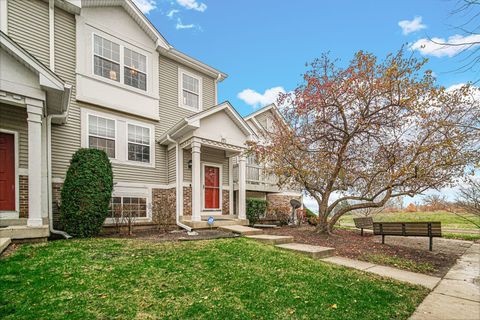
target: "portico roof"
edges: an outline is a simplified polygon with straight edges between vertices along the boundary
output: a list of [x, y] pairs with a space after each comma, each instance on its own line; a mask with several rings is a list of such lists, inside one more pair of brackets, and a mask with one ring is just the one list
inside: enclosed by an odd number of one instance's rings
[[227, 101], [209, 109], [202, 111], [189, 117], [184, 118], [166, 132], [159, 140], [160, 144], [168, 145], [176, 142], [180, 142], [194, 136], [233, 145], [244, 146], [245, 142], [257, 138], [252, 129], [238, 113], [228, 101]]
[[[2, 50], [12, 57], [19, 63], [25, 67], [38, 77], [38, 81], [39, 89], [45, 91], [44, 98], [50, 114], [65, 113], [68, 109], [70, 100], [71, 86], [67, 84], [57, 75], [51, 70], [40, 62], [32, 55], [3, 32], [0, 30], [0, 46]], [[8, 73], [8, 63], [2, 62], [0, 78], [0, 90], [8, 93], [23, 95], [30, 98], [38, 98], [33, 91], [22, 91], [21, 84], [13, 82]]]

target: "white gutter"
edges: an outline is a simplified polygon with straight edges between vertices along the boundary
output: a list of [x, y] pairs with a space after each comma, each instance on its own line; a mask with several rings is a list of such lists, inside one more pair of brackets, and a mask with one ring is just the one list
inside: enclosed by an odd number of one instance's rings
[[192, 228], [184, 224], [180, 221], [180, 205], [183, 205], [183, 203], [180, 203], [180, 192], [183, 192], [183, 188], [182, 183], [183, 179], [180, 176], [179, 165], [179, 143], [174, 140], [167, 134], [165, 138], [165, 140], [167, 140], [175, 144], [175, 149], [176, 155], [175, 153], [176, 163], [176, 184], [177, 182], [176, 189], [176, 222], [177, 226], [178, 226], [188, 231], [188, 232], [192, 231]]

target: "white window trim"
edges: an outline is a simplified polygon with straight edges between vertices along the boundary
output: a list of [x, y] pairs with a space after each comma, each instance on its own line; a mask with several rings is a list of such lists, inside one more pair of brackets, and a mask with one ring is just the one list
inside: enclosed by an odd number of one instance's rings
[[[96, 79], [116, 85], [126, 89], [130, 89], [138, 93], [150, 95], [149, 87], [151, 80], [149, 77], [149, 58], [147, 54], [141, 52], [133, 46], [126, 46], [121, 40], [111, 36], [97, 32], [92, 32], [91, 41], [91, 76]], [[120, 62], [118, 62], [119, 66], [119, 81], [117, 81], [95, 74], [95, 65], [94, 61], [95, 51], [95, 44], [94, 40], [96, 35], [110, 41], [118, 45], [119, 45], [119, 58]], [[128, 48], [130, 50], [143, 55], [146, 59], [146, 68], [145, 72], [146, 78], [146, 88], [145, 90], [132, 86], [125, 84], [124, 79], [124, 67], [131, 68], [131, 67], [124, 65], [124, 48]], [[117, 63], [117, 62], [107, 58], [103, 58], [105, 59]]]
[[19, 174], [19, 135], [18, 131], [9, 130], [0, 128], [0, 132], [14, 135], [14, 166], [15, 174], [14, 172], [15, 186], [15, 210], [10, 210], [0, 211], [0, 219], [19, 219], [19, 208], [20, 210], [19, 202], [20, 196], [19, 183], [20, 185]]
[[[141, 166], [154, 167], [155, 163], [155, 143], [154, 134], [155, 130], [154, 126], [139, 122], [130, 120], [126, 120], [125, 131], [125, 162], [134, 165]], [[149, 162], [142, 162], [130, 160], [128, 158], [128, 125], [130, 124], [149, 129], [149, 141], [150, 153]]]
[[[81, 108], [81, 148], [89, 148], [89, 115], [91, 115], [108, 119], [115, 121], [115, 158], [109, 158], [112, 164], [118, 164], [140, 167], [155, 168], [155, 153], [156, 149], [155, 140], [155, 127], [154, 125], [126, 118], [103, 112], [93, 110], [85, 108]], [[128, 123], [140, 126], [145, 127], [150, 129], [150, 162], [146, 163], [128, 160]], [[125, 126], [123, 135], [120, 135], [119, 128], [120, 127], [119, 123]], [[122, 157], [120, 157], [120, 147], [124, 151]]]
[[[135, 222], [152, 222], [152, 210], [153, 206], [152, 199], [152, 192], [151, 188], [132, 187], [120, 186], [113, 190], [112, 194], [112, 198], [115, 197], [131, 197], [146, 198], [147, 212], [147, 217], [135, 218]], [[107, 217], [104, 223], [106, 225], [111, 225], [115, 224], [115, 218]]]
[[94, 135], [92, 135], [98, 138], [110, 140], [114, 140], [115, 142], [115, 154], [114, 158], [108, 158], [111, 160], [116, 160], [118, 155], [118, 127], [117, 120], [108, 116], [103, 115], [103, 114], [91, 112], [87, 112], [86, 115], [86, 131], [85, 144], [86, 148], [90, 148], [89, 143], [89, 135], [90, 137], [89, 128], [89, 117], [90, 115], [114, 121], [115, 125], [115, 136], [114, 138], [102, 137]]
[[[203, 212], [212, 213], [212, 212], [221, 214], [222, 213], [223, 203], [223, 198], [222, 200], [223, 194], [223, 180], [222, 182], [223, 174], [223, 165], [218, 163], [206, 162], [201, 162], [202, 167], [201, 176], [202, 196], [201, 200], [202, 206], [202, 210]], [[219, 208], [205, 208], [205, 168], [206, 166], [217, 167], [219, 168]]]
[[[199, 112], [203, 110], [203, 80], [201, 76], [197, 74], [193, 73], [181, 68], [178, 68], [178, 98], [179, 106], [185, 109], [196, 112]], [[190, 106], [184, 104], [183, 101], [183, 74], [187, 75], [198, 80], [199, 82], [199, 94], [198, 92], [199, 100], [199, 105], [198, 109], [190, 107]]]

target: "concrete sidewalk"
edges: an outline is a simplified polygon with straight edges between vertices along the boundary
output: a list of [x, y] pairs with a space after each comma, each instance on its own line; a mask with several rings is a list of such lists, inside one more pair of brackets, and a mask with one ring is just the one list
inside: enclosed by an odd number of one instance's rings
[[347, 258], [343, 257], [336, 256], [327, 258], [321, 260], [323, 261], [355, 269], [380, 275], [386, 277], [401, 281], [423, 286], [427, 288], [432, 289], [438, 284], [441, 279], [440, 278], [418, 273], [416, 273], [386, 266], [383, 266], [371, 263]]
[[480, 319], [480, 244], [473, 244], [457, 262], [436, 287], [425, 299], [419, 306], [410, 319], [411, 320], [452, 320], [456, 319], [469, 320], [469, 319], [476, 320]]

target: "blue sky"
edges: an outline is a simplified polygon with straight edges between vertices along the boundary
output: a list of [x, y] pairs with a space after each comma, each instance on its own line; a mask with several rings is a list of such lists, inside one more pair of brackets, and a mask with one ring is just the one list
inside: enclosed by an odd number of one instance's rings
[[[292, 90], [301, 80], [300, 76], [305, 70], [305, 63], [311, 61], [322, 53], [329, 51], [333, 57], [341, 59], [341, 63], [347, 63], [357, 50], [367, 50], [380, 57], [397, 50], [404, 44], [416, 46], [419, 50], [423, 39], [430, 38], [446, 39], [459, 33], [451, 25], [458, 25], [458, 17], [449, 15], [456, 5], [456, 0], [348, 1], [282, 0], [242, 1], [208, 0], [135, 0], [157, 28], [174, 47], [228, 74], [228, 78], [219, 86], [219, 101], [228, 100], [244, 115], [273, 100], [276, 92], [282, 88], [287, 91]], [[475, 79], [474, 71], [463, 73], [450, 72], [461, 65], [461, 58], [447, 56], [453, 52], [432, 49], [430, 54], [425, 54], [430, 60], [427, 67], [435, 72], [441, 85], [449, 86]], [[399, 21], [404, 21], [405, 31], [411, 31], [407, 35], [399, 25]]]
[[[430, 58], [427, 67], [433, 71], [441, 85], [448, 86], [478, 80], [480, 72], [479, 68], [462, 73], [451, 72], [462, 65], [462, 57], [455, 56], [455, 48], [438, 47], [427, 40], [434, 37], [438, 42], [462, 40], [454, 37], [460, 32], [452, 26], [458, 26], [465, 18], [460, 15], [450, 15], [458, 1], [454, 0], [345, 1], [295, 0], [244, 0], [240, 1], [208, 0], [134, 0], [155, 26], [175, 48], [228, 74], [228, 78], [219, 85], [219, 101], [229, 100], [241, 114], [245, 115], [266, 104], [273, 102], [279, 90], [290, 91], [296, 87], [306, 69], [305, 64], [325, 52], [330, 52], [332, 56], [340, 59], [340, 63], [346, 64], [357, 50], [369, 51], [380, 57], [397, 50], [403, 45], [410, 46], [416, 55]], [[450, 189], [443, 191], [452, 198], [455, 192]], [[473, 40], [480, 41], [480, 35]]]

